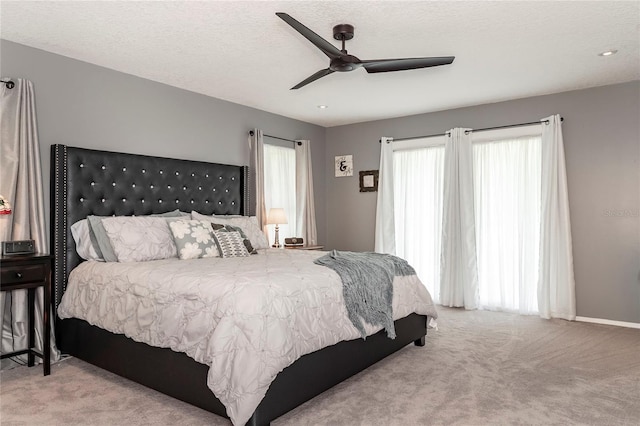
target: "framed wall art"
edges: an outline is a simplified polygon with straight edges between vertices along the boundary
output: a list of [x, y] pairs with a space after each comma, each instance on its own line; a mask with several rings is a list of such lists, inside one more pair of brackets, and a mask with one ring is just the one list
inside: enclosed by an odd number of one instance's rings
[[360, 192], [377, 192], [378, 188], [379, 170], [368, 170], [366, 171], [360, 171], [359, 176]]
[[335, 156], [335, 177], [342, 177], [353, 176], [353, 155], [343, 155], [341, 156]]

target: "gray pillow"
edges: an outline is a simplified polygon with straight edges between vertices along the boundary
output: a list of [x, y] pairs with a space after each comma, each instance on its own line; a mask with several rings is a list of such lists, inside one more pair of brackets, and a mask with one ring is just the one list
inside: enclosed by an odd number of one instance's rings
[[105, 262], [117, 262], [118, 260], [116, 255], [111, 245], [109, 238], [103, 225], [101, 216], [88, 216], [89, 230], [89, 234], [91, 242], [96, 252], [100, 258], [104, 259]]
[[175, 210], [159, 214], [152, 214], [148, 216], [155, 217], [188, 217], [186, 216], [191, 217], [190, 213], [188, 213], [182, 212], [178, 209]]
[[219, 257], [218, 249], [213, 237], [213, 232], [209, 223], [205, 221], [191, 220], [170, 220], [169, 225], [177, 250], [178, 255], [180, 259], [193, 259], [205, 257]]
[[238, 231], [227, 232], [220, 230], [217, 231], [213, 230], [214, 239], [221, 257], [223, 258], [240, 257], [248, 257], [249, 254], [243, 243], [243, 238]]
[[253, 247], [250, 240], [246, 235], [242, 229], [242, 228], [230, 225], [226, 225], [211, 223], [211, 225], [214, 231], [231, 232], [238, 232], [241, 236], [243, 240], [243, 243], [249, 254], [258, 254], [257, 250]]

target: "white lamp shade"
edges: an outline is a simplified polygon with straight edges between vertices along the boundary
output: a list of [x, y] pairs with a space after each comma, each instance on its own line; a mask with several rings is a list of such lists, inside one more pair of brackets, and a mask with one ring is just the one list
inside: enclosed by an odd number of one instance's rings
[[287, 218], [285, 212], [283, 208], [271, 208], [268, 215], [267, 222], [269, 224], [286, 224], [288, 223]]

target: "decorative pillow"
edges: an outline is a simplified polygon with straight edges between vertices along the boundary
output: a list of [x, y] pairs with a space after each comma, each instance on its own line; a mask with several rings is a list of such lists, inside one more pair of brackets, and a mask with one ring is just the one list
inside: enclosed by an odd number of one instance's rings
[[118, 261], [119, 262], [132, 262], [162, 259], [177, 257], [177, 250], [167, 220], [161, 217], [139, 216], [131, 217], [107, 217], [102, 219], [102, 223]]
[[165, 213], [146, 215], [144, 216], [155, 217], [175, 218], [178, 217], [183, 218], [192, 216], [189, 214], [191, 213], [182, 212], [178, 209], [174, 209], [176, 210], [165, 212]]
[[[107, 262], [117, 262], [118, 259], [112, 247], [109, 239], [102, 223], [102, 219], [109, 216], [88, 216], [89, 235], [91, 240], [91, 243], [99, 258], [99, 260], [103, 260]], [[191, 217], [190, 213], [182, 212], [178, 209], [168, 212], [143, 216], [139, 217], [161, 217], [169, 219], [172, 218], [182, 218]], [[132, 216], [119, 216], [122, 217], [134, 217]]]
[[246, 234], [242, 230], [242, 228], [230, 225], [226, 225], [211, 223], [211, 227], [212, 227], [214, 231], [217, 230], [225, 232], [239, 232], [243, 239], [243, 243], [249, 254], [258, 254], [257, 250], [252, 246], [251, 241], [247, 238]]
[[238, 257], [248, 257], [249, 253], [245, 247], [242, 237], [239, 232], [235, 231], [230, 232], [226, 231], [213, 231], [214, 239], [221, 254], [221, 257], [225, 258]]
[[89, 223], [87, 219], [83, 219], [71, 225], [71, 232], [75, 242], [78, 255], [85, 260], [92, 260], [103, 261], [104, 259], [100, 256], [98, 254], [91, 241], [90, 234]]
[[206, 221], [192, 220], [178, 220], [168, 222], [173, 236], [180, 259], [192, 259], [206, 257], [220, 257], [218, 249], [213, 237], [212, 225]]
[[221, 216], [208, 216], [202, 215], [194, 211], [191, 212], [193, 219], [203, 220], [224, 225], [230, 225], [240, 227], [251, 242], [252, 246], [256, 249], [262, 249], [269, 248], [269, 244], [266, 236], [260, 227], [255, 216], [246, 216], [235, 218], [225, 218]]
[[108, 236], [102, 223], [102, 219], [106, 217], [94, 216], [88, 216], [87, 218], [91, 242], [98, 256], [106, 262], [117, 262], [118, 259], [112, 247]]

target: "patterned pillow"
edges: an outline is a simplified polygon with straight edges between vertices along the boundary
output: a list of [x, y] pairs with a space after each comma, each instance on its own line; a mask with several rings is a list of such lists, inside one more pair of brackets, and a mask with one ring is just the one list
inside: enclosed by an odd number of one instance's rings
[[205, 257], [219, 257], [218, 249], [213, 237], [212, 229], [209, 223], [205, 221], [193, 220], [178, 220], [169, 222], [169, 226], [171, 230], [177, 249], [180, 259], [193, 259]]
[[202, 215], [194, 211], [191, 212], [193, 219], [210, 221], [209, 222], [235, 226], [241, 228], [245, 234], [250, 240], [253, 247], [257, 249], [266, 249], [270, 247], [266, 236], [259, 225], [255, 216], [248, 216], [227, 218], [223, 216], [210, 216]]
[[243, 239], [239, 232], [235, 231], [230, 232], [217, 230], [219, 231], [213, 231], [214, 239], [221, 254], [221, 257], [225, 258], [236, 257], [248, 257], [249, 253], [246, 248], [243, 242]]
[[243, 240], [245, 247], [250, 254], [258, 254], [257, 250], [252, 246], [250, 239], [248, 239], [246, 235], [243, 231], [242, 228], [230, 225], [225, 225], [214, 223], [210, 223], [214, 231], [217, 230], [225, 232], [239, 232]]
[[161, 217], [148, 217], [106, 217], [102, 219], [102, 223], [118, 261], [119, 262], [132, 262], [165, 259], [177, 256], [176, 247], [166, 219]]

